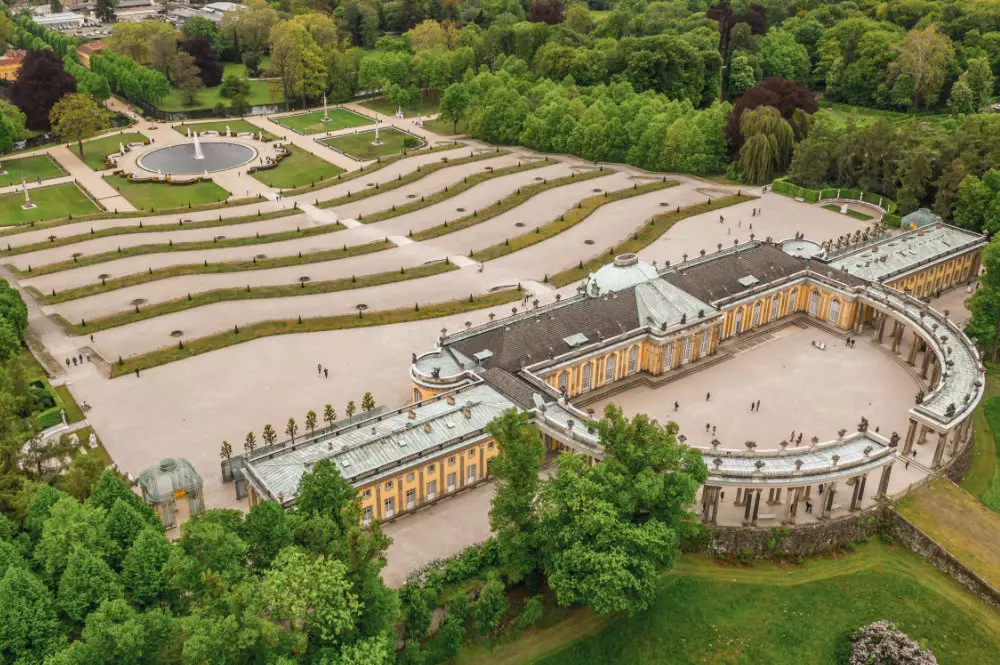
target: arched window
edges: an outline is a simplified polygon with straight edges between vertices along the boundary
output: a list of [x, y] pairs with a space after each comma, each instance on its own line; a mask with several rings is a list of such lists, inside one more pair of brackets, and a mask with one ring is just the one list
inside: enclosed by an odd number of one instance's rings
[[734, 334], [737, 335], [741, 332], [743, 316], [743, 310], [741, 307], [736, 313], [735, 319], [734, 330]]
[[586, 391], [590, 390], [592, 382], [592, 377], [593, 367], [592, 363], [589, 362], [585, 364], [583, 369], [582, 384], [581, 390]]
[[755, 328], [760, 324], [761, 308], [761, 304], [759, 301], [754, 305], [752, 319], [751, 328]]
[[710, 330], [705, 330], [701, 336], [700, 357], [704, 357], [708, 354], [710, 341]]
[[559, 374], [558, 381], [558, 385], [559, 391], [563, 393], [568, 393], [569, 372], [564, 371]]
[[673, 359], [674, 343], [670, 342], [664, 347], [663, 356], [663, 370], [668, 370], [672, 368], [673, 364]]
[[419, 390], [415, 388], [414, 387], [413, 394], [413, 401], [416, 402], [421, 400], [421, 394]]
[[780, 295], [775, 295], [772, 301], [771, 311], [770, 316], [770, 320], [775, 320], [778, 318], [779, 310], [780, 299]]
[[818, 292], [813, 291], [810, 297], [809, 310], [809, 314], [816, 315], [818, 309], [819, 299], [820, 297]]
[[833, 324], [836, 325], [839, 319], [840, 301], [836, 298], [831, 301], [828, 318], [828, 321]]
[[687, 363], [690, 359], [690, 355], [691, 343], [693, 336], [689, 335], [690, 336], [685, 337], [684, 342], [683, 351], [680, 364], [682, 365]]
[[788, 309], [789, 313], [796, 311], [797, 305], [797, 296], [798, 290], [796, 289], [791, 291], [789, 301], [789, 307]]
[[615, 366], [616, 362], [616, 356], [613, 354], [607, 357], [605, 369], [605, 383], [608, 384], [614, 381], [616, 370]]
[[634, 346], [630, 351], [628, 359], [628, 374], [630, 375], [635, 373], [637, 369], [638, 359], [638, 347]]

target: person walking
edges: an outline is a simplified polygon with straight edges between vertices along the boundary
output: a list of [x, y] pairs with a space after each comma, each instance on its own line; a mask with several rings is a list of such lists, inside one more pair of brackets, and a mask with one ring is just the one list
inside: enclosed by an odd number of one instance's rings
[[755, 411], [759, 411], [760, 404], [760, 400], [757, 400], [755, 406]]
[[710, 401], [710, 392], [707, 392], [706, 395], [706, 401]]
[[324, 378], [328, 379], [328, 368], [323, 368]]
[[706, 423], [706, 425], [705, 430], [707, 434], [709, 432], [711, 427], [710, 423]]
[[679, 409], [679, 404], [676, 400], [674, 403], [674, 411], [678, 411]]
[[752, 413], [755, 409], [755, 404], [752, 400], [750, 408], [750, 410]]
[[323, 368], [321, 364], [317, 364], [317, 368], [318, 374], [322, 374], [322, 372]]

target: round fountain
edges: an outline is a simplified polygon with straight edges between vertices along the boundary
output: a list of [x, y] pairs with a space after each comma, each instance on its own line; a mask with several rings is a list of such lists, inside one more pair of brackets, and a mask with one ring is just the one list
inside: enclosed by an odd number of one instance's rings
[[169, 146], [153, 150], [140, 157], [136, 162], [139, 167], [151, 172], [178, 175], [200, 175], [239, 167], [253, 160], [257, 154], [255, 149], [241, 143], [214, 141], [202, 141], [197, 133], [193, 133], [193, 143]]

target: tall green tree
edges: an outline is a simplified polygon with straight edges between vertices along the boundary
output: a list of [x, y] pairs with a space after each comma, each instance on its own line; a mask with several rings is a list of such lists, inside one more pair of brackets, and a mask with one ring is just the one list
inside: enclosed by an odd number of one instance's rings
[[252, 569], [261, 573], [268, 568], [280, 550], [292, 543], [293, 535], [285, 509], [277, 503], [270, 501], [262, 501], [252, 508], [246, 517], [245, 530], [248, 549], [248, 560]]
[[739, 165], [747, 182], [754, 184], [768, 183], [775, 173], [782, 171], [787, 167], [792, 157], [794, 145], [794, 132], [791, 126], [774, 107], [762, 106], [744, 112], [740, 119], [740, 129], [744, 142], [739, 154]]
[[0, 662], [30, 665], [41, 664], [45, 658], [57, 652], [65, 643], [63, 628], [57, 616], [54, 600], [49, 590], [34, 574], [23, 568], [15, 566], [9, 568], [0, 582]]
[[100, 556], [85, 547], [77, 547], [70, 556], [68, 563], [58, 585], [58, 606], [70, 621], [82, 625], [87, 616], [104, 601], [122, 597], [123, 589], [116, 575]]
[[901, 77], [908, 89], [912, 90], [913, 108], [918, 111], [924, 106], [932, 106], [936, 103], [946, 77], [948, 67], [954, 55], [954, 49], [948, 36], [938, 32], [935, 25], [931, 24], [921, 30], [913, 30], [909, 32], [901, 45], [897, 56], [890, 66], [890, 73], [895, 76], [898, 84]]

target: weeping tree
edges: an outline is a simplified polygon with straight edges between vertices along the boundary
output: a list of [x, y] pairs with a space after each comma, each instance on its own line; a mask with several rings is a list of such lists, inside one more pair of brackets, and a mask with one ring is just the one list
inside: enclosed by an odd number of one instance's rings
[[785, 170], [790, 162], [794, 146], [795, 133], [790, 123], [781, 116], [777, 109], [769, 106], [763, 106], [744, 112], [740, 120], [740, 130], [745, 141], [739, 152], [739, 166], [747, 182], [754, 184], [761, 184], [769, 182], [774, 174]]

